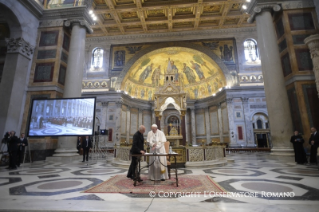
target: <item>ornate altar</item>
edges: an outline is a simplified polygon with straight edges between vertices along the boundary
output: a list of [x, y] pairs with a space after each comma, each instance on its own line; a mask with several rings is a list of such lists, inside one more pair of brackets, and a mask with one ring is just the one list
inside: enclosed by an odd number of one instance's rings
[[[186, 142], [185, 121], [185, 116], [187, 108], [186, 97], [186, 93], [183, 88], [179, 75], [178, 70], [174, 64], [174, 62], [169, 60], [168, 65], [166, 71], [164, 75], [164, 85], [156, 88], [154, 95], [154, 108], [156, 119], [156, 123], [159, 129], [165, 133], [167, 140], [171, 142], [173, 146], [177, 146], [181, 145], [185, 146]], [[171, 112], [167, 113], [168, 109]]]

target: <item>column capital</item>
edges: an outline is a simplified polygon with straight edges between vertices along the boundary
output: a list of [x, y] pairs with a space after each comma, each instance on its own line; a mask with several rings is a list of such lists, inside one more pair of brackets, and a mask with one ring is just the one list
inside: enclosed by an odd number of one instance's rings
[[231, 98], [227, 98], [226, 100], [227, 104], [233, 103], [232, 102], [233, 99]]
[[[311, 53], [311, 57], [314, 58], [314, 57], [318, 57], [319, 55], [318, 55], [319, 52], [317, 52], [315, 51], [319, 51], [319, 34], [315, 34], [313, 35], [312, 35], [308, 37], [304, 40], [305, 44], [308, 45], [309, 49]], [[313, 52], [314, 54], [312, 54]], [[316, 52], [317, 54], [315, 54]]]
[[11, 38], [7, 39], [7, 37], [5, 40], [7, 44], [7, 53], [19, 53], [30, 59], [32, 59], [32, 56], [34, 52], [34, 46], [30, 45], [30, 43], [29, 43], [22, 38]]
[[123, 102], [122, 100], [118, 100], [117, 102], [116, 100], [116, 105], [118, 108], [122, 106]]
[[92, 34], [93, 32], [93, 30], [90, 25], [86, 20], [74, 19], [69, 19], [71, 20], [67, 20], [64, 22], [64, 26], [67, 27], [73, 27], [74, 25], [78, 25], [85, 28], [87, 32], [87, 33]]
[[102, 102], [102, 106], [108, 106], [108, 103], [110, 102], [104, 101], [106, 102]]
[[275, 4], [269, 3], [267, 4], [258, 5], [256, 6], [251, 8], [249, 12], [251, 16], [248, 18], [247, 22], [249, 23], [253, 23], [255, 19], [256, 16], [264, 11], [272, 11], [272, 10], [276, 12], [280, 11], [281, 9], [280, 5], [273, 3]]
[[304, 40], [305, 44], [307, 44], [309, 48], [311, 57], [312, 59], [313, 65], [313, 69], [315, 77], [316, 84], [318, 96], [319, 98], [319, 34], [315, 34], [308, 37]]
[[244, 97], [242, 98], [241, 99], [243, 103], [248, 103], [249, 99], [250, 98]]

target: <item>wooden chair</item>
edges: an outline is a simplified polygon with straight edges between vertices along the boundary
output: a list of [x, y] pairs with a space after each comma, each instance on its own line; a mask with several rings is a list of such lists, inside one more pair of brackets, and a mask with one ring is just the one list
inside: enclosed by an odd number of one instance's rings
[[[171, 179], [170, 172], [171, 166], [171, 162], [169, 160], [169, 156], [167, 156], [167, 167], [169, 179]], [[169, 150], [170, 142], [166, 141], [164, 144], [165, 149], [166, 153], [169, 153]]]

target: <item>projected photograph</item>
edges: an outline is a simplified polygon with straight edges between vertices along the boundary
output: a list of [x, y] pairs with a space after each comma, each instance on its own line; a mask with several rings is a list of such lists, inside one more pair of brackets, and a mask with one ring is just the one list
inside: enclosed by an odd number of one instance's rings
[[29, 121], [29, 125], [28, 136], [32, 137], [39, 136], [66, 136], [93, 135], [94, 128], [95, 106], [95, 98], [74, 98], [70, 99], [45, 99], [39, 100], [35, 99], [32, 103], [31, 114]]

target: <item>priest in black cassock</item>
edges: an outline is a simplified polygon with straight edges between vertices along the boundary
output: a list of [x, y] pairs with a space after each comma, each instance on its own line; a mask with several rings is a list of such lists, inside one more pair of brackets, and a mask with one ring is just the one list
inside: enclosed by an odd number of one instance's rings
[[[145, 126], [141, 125], [139, 128], [139, 130], [134, 134], [133, 138], [133, 142], [132, 147], [130, 151], [131, 154], [141, 154], [141, 155], [145, 154], [144, 145], [144, 137], [143, 135], [145, 131]], [[138, 163], [138, 157], [132, 157], [131, 160], [131, 164], [128, 171], [127, 177], [133, 179], [133, 181], [136, 177], [138, 182], [142, 181], [140, 178], [140, 176], [135, 176], [136, 170]]]
[[310, 146], [311, 144], [310, 155], [310, 164], [317, 164], [317, 150], [319, 143], [319, 133], [316, 128], [312, 127], [311, 130], [312, 133], [310, 138], [309, 141]]
[[295, 131], [293, 136], [291, 137], [290, 141], [293, 145], [295, 153], [295, 162], [299, 164], [302, 164], [307, 163], [307, 160], [305, 151], [303, 146], [304, 140], [302, 136], [301, 135], [300, 136], [298, 131]]

